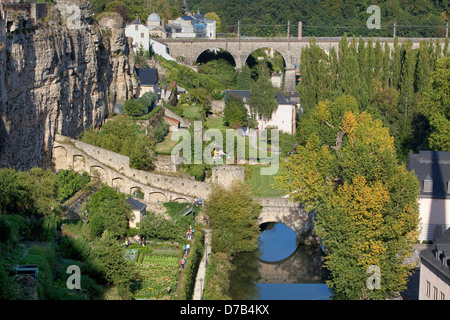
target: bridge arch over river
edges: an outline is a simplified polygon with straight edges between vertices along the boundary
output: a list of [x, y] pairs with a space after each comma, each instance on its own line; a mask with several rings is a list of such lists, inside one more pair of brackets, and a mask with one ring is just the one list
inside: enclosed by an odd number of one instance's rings
[[[56, 135], [52, 153], [53, 164], [55, 171], [73, 168], [77, 172], [86, 172], [92, 176], [98, 178], [111, 187], [123, 193], [132, 195], [149, 204], [161, 203], [169, 201], [184, 202], [192, 202], [195, 197], [200, 197], [206, 201], [212, 188], [211, 183], [176, 177], [150, 172], [133, 169], [129, 168], [129, 158], [125, 156], [70, 138], [64, 136]], [[285, 198], [261, 197], [257, 199], [262, 207], [259, 219], [259, 224], [270, 222], [280, 222], [291, 228], [299, 237], [305, 232], [313, 229], [314, 216], [292, 202]], [[212, 180], [225, 186], [235, 179], [244, 179], [244, 168], [236, 166], [219, 166], [213, 168]]]

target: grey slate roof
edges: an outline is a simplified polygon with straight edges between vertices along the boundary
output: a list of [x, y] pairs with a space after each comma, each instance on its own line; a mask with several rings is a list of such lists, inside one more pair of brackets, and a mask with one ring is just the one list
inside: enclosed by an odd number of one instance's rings
[[419, 254], [420, 258], [426, 261], [450, 280], [450, 227], [443, 234], [436, 242], [437, 243], [430, 246], [430, 247]]
[[156, 68], [135, 68], [138, 77], [141, 85], [148, 85], [152, 86], [157, 84], [158, 82], [158, 72]]
[[128, 198], [124, 201], [131, 206], [129, 207], [133, 210], [137, 210], [142, 211], [140, 210], [146, 209], [147, 205], [131, 197]]
[[[450, 179], [450, 152], [434, 151], [420, 151], [419, 154], [411, 154], [408, 163], [408, 171], [414, 171], [421, 184], [420, 196], [423, 197], [441, 199], [450, 199], [449, 185]], [[423, 181], [427, 179], [427, 177], [432, 179], [433, 187], [432, 192], [423, 192]]]

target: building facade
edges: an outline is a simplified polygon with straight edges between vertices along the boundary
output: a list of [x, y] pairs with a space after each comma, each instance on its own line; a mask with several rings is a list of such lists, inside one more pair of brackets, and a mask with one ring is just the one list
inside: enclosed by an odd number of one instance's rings
[[203, 15], [198, 12], [197, 14], [193, 15], [182, 16], [170, 22], [168, 26], [172, 38], [201, 38], [216, 39], [216, 21], [208, 19]]
[[435, 242], [450, 226], [450, 152], [424, 151], [420, 151], [419, 154], [412, 154], [409, 159], [408, 166], [408, 171], [412, 171], [416, 174], [420, 184], [419, 204], [420, 216], [420, 230], [419, 241], [430, 241]]
[[146, 51], [149, 50], [150, 46], [149, 30], [146, 26], [141, 23], [139, 19], [137, 19], [125, 27], [125, 35], [133, 39], [132, 43], [132, 47], [135, 52], [141, 48]]
[[167, 37], [167, 34], [165, 30], [164, 23], [164, 22], [157, 13], [153, 13], [149, 15], [149, 16], [146, 23], [146, 27], [148, 28], [150, 37], [163, 38], [163, 39]]
[[250, 107], [248, 102], [250, 98], [250, 90], [227, 90], [225, 96], [225, 100], [231, 94], [236, 96], [242, 98], [244, 104], [248, 111], [248, 115], [252, 118], [257, 120], [259, 130], [265, 129], [269, 127], [272, 128], [276, 128], [282, 132], [293, 135], [296, 131], [296, 116], [297, 104], [281, 94], [282, 93], [277, 92], [274, 98], [278, 104], [278, 108], [273, 112], [271, 119], [267, 119], [251, 111]]
[[420, 254], [420, 265], [419, 300], [450, 300], [450, 228], [434, 244]]

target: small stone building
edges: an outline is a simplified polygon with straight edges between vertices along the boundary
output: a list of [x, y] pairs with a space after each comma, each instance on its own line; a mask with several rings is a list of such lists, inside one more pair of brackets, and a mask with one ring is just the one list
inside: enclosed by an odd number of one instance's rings
[[130, 205], [130, 207], [132, 211], [132, 216], [129, 221], [129, 227], [132, 228], [136, 228], [138, 223], [141, 221], [144, 216], [145, 216], [146, 212], [147, 205], [131, 197], [129, 197], [125, 202]]

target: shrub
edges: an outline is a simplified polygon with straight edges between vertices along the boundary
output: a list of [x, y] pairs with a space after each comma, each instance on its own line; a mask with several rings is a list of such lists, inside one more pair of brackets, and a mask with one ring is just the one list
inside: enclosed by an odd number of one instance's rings
[[142, 220], [140, 224], [140, 236], [144, 236], [146, 238], [155, 238], [168, 241], [183, 241], [183, 232], [184, 230], [182, 226], [172, 221], [167, 220], [163, 217], [155, 214], [148, 213]]
[[90, 179], [88, 174], [84, 171], [81, 175], [73, 170], [61, 170], [57, 175], [57, 188], [58, 186], [57, 197], [60, 202], [65, 201], [82, 188], [88, 183]]
[[196, 277], [200, 263], [202, 259], [205, 247], [204, 244], [204, 230], [196, 228], [194, 236], [194, 240], [191, 244], [191, 250], [190, 248], [189, 258], [186, 263], [180, 280], [179, 295], [180, 300], [191, 300], [193, 296], [195, 284]]

